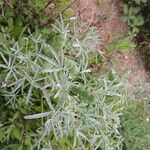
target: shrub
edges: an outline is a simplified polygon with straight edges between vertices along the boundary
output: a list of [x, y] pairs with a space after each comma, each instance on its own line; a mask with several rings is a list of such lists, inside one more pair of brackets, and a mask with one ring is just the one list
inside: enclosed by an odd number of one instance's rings
[[[41, 149], [41, 148], [56, 149], [121, 149], [123, 139], [120, 133], [120, 117], [123, 105], [123, 104], [127, 99], [127, 94], [125, 91], [125, 85], [122, 79], [117, 76], [114, 71], [110, 71], [107, 75], [101, 76], [94, 76], [88, 67], [88, 59], [90, 56], [90, 50], [94, 50], [94, 45], [100, 42], [98, 39], [97, 32], [94, 28], [89, 28], [84, 32], [77, 31], [72, 34], [69, 33], [68, 25], [66, 27], [62, 19], [54, 27], [62, 39], [59, 41], [60, 48], [56, 51], [51, 45], [46, 43], [43, 37], [30, 35], [29, 37], [23, 38], [12, 44], [3, 43], [3, 44], [0, 48], [0, 66], [1, 90], [0, 94], [1, 102], [0, 108], [1, 112], [0, 117], [2, 118], [0, 124], [0, 137], [1, 147], [5, 149]], [[78, 29], [77, 23], [75, 20], [74, 25]]]

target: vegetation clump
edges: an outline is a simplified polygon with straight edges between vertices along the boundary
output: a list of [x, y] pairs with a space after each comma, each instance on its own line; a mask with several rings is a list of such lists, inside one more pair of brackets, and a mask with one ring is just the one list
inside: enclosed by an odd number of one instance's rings
[[[29, 149], [32, 147], [37, 147], [41, 148], [48, 147], [54, 149], [59, 148], [64, 149], [68, 148], [72, 149], [76, 148], [80, 148], [84, 149], [89, 147], [93, 149], [101, 147], [103, 150], [106, 146], [108, 149], [113, 148], [122, 148], [122, 137], [119, 132], [121, 109], [125, 99], [125, 94], [123, 91], [123, 83], [113, 71], [102, 77], [94, 77], [88, 68], [88, 58], [90, 54], [89, 51], [92, 47], [92, 43], [97, 44], [98, 40], [96, 36], [96, 29], [91, 28], [82, 35], [80, 34], [81, 39], [78, 38], [78, 32], [73, 36], [69, 34], [69, 30], [62, 20], [54, 27], [61, 37], [60, 46], [61, 44], [59, 51], [57, 51], [40, 36], [36, 37], [31, 35], [27, 38], [22, 38], [11, 46], [7, 45], [3, 45], [1, 48], [1, 80], [4, 81], [1, 92], [2, 105], [1, 109], [3, 113], [1, 115], [2, 120], [1, 125], [1, 142], [5, 143], [8, 141], [20, 149], [24, 148]], [[7, 146], [11, 148], [11, 144]]]
[[[68, 0], [55, 1], [52, 16], [48, 17], [44, 15], [44, 8], [50, 5], [53, 1], [43, 0], [45, 1], [23, 0], [14, 0], [6, 1], [0, 0], [0, 10], [2, 14], [0, 18], [1, 27], [0, 32], [0, 120], [0, 149], [5, 150], [28, 150], [35, 149], [44, 150], [48, 149], [51, 150], [55, 149], [66, 150], [78, 149], [85, 150], [95, 150], [99, 149], [104, 150], [124, 149], [127, 150], [131, 148], [146, 150], [149, 145], [146, 140], [149, 140], [149, 134], [145, 133], [149, 130], [148, 105], [143, 105], [139, 107], [138, 105], [132, 105], [129, 101], [134, 99], [131, 94], [125, 77], [117, 75], [114, 69], [110, 69], [106, 74], [98, 73], [96, 68], [99, 62], [106, 61], [102, 51], [97, 51], [97, 45], [101, 43], [101, 39], [96, 28], [87, 26], [86, 30], [82, 23], [75, 17], [68, 19], [72, 14], [67, 12], [64, 19], [61, 15], [55, 19], [55, 16], [58, 16], [57, 12], [62, 8], [62, 4], [65, 4], [66, 8], [69, 3]], [[131, 47], [126, 43], [129, 43], [130, 39], [126, 39], [116, 42], [115, 47]], [[142, 148], [137, 142], [143, 143]], [[55, 23], [51, 24], [52, 19]], [[131, 127], [134, 123], [134, 129]], [[138, 113], [137, 109], [141, 110]], [[140, 139], [137, 138], [141, 135]]]

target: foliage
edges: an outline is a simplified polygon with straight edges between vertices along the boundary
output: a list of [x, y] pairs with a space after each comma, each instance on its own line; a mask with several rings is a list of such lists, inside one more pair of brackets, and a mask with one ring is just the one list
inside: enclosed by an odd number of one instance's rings
[[[119, 132], [120, 126], [120, 117], [123, 104], [126, 99], [126, 93], [124, 87], [124, 82], [112, 71], [103, 76], [93, 76], [88, 66], [88, 59], [90, 54], [90, 50], [94, 50], [94, 45], [100, 42], [97, 36], [97, 31], [92, 27], [81, 33], [75, 30], [74, 34], [70, 34], [68, 28], [61, 18], [61, 22], [57, 22], [57, 25], [53, 26], [60, 36], [62, 40], [59, 41], [60, 48], [56, 51], [51, 45], [46, 43], [43, 37], [30, 35], [29, 37], [21, 38], [16, 42], [12, 44], [3, 43], [0, 49], [0, 68], [1, 66], [0, 77], [2, 82], [0, 95], [1, 101], [0, 109], [2, 113], [0, 114], [1, 122], [0, 135], [1, 147], [7, 149], [10, 147], [13, 149], [39, 149], [43, 148], [54, 149], [95, 149], [99, 148], [108, 150], [113, 149], [121, 149], [122, 145], [122, 137]], [[74, 26], [77, 30], [81, 24], [74, 20]], [[7, 147], [5, 143], [9, 143]]]
[[125, 17], [124, 15], [124, 20], [130, 25], [132, 33], [130, 34], [134, 34], [136, 35], [137, 43], [139, 44], [138, 49], [144, 63], [146, 69], [148, 70], [150, 69], [149, 65], [150, 63], [149, 56], [150, 50], [149, 46], [150, 34], [150, 29], [149, 31], [150, 25], [150, 1], [148, 0], [125, 0], [124, 11]]
[[126, 36], [128, 37], [120, 38], [120, 37], [115, 40], [109, 45], [107, 49], [111, 52], [115, 52], [113, 51], [115, 50], [123, 52], [128, 52], [132, 51], [135, 47], [135, 44], [133, 42], [133, 36]]
[[147, 104], [148, 105], [150, 98], [150, 93], [149, 92], [150, 88], [150, 84], [148, 81], [147, 83], [141, 82], [138, 87], [136, 91], [137, 98], [141, 99], [139, 100], [143, 99], [143, 102], [144, 100]]
[[132, 33], [136, 33], [135, 34], [139, 33], [146, 37], [149, 37], [150, 33], [149, 30], [150, 22], [150, 18], [149, 20], [150, 16], [149, 12], [150, 10], [150, 1], [148, 0], [124, 0], [125, 4], [124, 5], [124, 15], [125, 13], [124, 20], [131, 26], [132, 30]]
[[[135, 133], [127, 138], [127, 127], [130, 122], [125, 122], [131, 118], [127, 113], [131, 105], [125, 105], [127, 101], [131, 99], [127, 83], [124, 77], [118, 76], [112, 68], [108, 73], [101, 75], [97, 72], [98, 62], [105, 60], [102, 51], [97, 51], [97, 45], [101, 43], [99, 32], [93, 27], [86, 26], [74, 17], [69, 20], [58, 17], [58, 13], [62, 7], [66, 8], [70, 4], [68, 0], [53, 1], [57, 6], [53, 11], [47, 12], [47, 7], [50, 7], [48, 0], [41, 1], [39, 0], [12, 0], [6, 1], [0, 0], [0, 10], [2, 14], [0, 18], [1, 27], [0, 32], [0, 119], [0, 149], [5, 150], [18, 150], [43, 149], [41, 150], [52, 149], [68, 150], [77, 149], [89, 149], [94, 150], [99, 149], [106, 150], [123, 149], [123, 145], [134, 147], [135, 143], [127, 140], [131, 138], [136, 139]], [[133, 47], [130, 37], [118, 40], [113, 43], [112, 48], [126, 50]], [[61, 19], [49, 28], [45, 28], [56, 18]], [[148, 127], [144, 125], [142, 132], [149, 131]], [[70, 17], [70, 13], [66, 12], [65, 16]], [[138, 131], [139, 125], [135, 126]], [[133, 114], [137, 112], [135, 108]], [[140, 142], [144, 141], [143, 137]], [[141, 114], [144, 112], [142, 108]], [[69, 26], [68, 22], [72, 25]]]
[[54, 22], [55, 18], [59, 17], [59, 12], [63, 9], [62, 3], [66, 4], [65, 5], [65, 6], [70, 3], [69, 2], [68, 0], [62, 0], [58, 3], [57, 1], [53, 2], [52, 0], [51, 4], [49, 0], [10, 0], [8, 1], [4, 0], [0, 0], [0, 13], [2, 14], [0, 17], [0, 21], [1, 27], [0, 31], [1, 33], [5, 32], [5, 34], [8, 34], [15, 39], [18, 40], [19, 37], [23, 35], [22, 34], [28, 35], [28, 30], [29, 28], [31, 33], [32, 33], [39, 29], [43, 30], [43, 26], [49, 25]]
[[132, 149], [133, 150], [148, 150], [150, 146], [150, 120], [149, 122], [150, 110], [149, 112], [150, 107], [148, 103], [147, 105], [147, 102], [131, 102], [124, 110], [123, 112], [124, 114], [122, 118], [122, 132], [124, 139], [124, 148], [122, 149], [128, 150]]

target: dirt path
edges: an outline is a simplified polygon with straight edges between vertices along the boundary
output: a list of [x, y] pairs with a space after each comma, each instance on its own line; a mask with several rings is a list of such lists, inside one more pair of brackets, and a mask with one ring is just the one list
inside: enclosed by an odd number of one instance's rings
[[[121, 34], [121, 35], [125, 35], [128, 31], [128, 27], [122, 20], [122, 7], [121, 9], [122, 3], [118, 0], [99, 0], [102, 3], [98, 3], [98, 0], [84, 0], [80, 0], [74, 4], [73, 8], [75, 11], [83, 21], [88, 23], [100, 29], [100, 33], [103, 43], [102, 41], [104, 47], [108, 45], [115, 40], [115, 37]], [[147, 77], [145, 70], [141, 61], [140, 60], [136, 51], [135, 51], [128, 53], [118, 52], [114, 52], [113, 56], [115, 60], [119, 60], [120, 63], [117, 64], [117, 68], [116, 69], [120, 75], [121, 74], [128, 70], [132, 71], [128, 78], [132, 86], [133, 86], [137, 85], [139, 80], [145, 81]]]

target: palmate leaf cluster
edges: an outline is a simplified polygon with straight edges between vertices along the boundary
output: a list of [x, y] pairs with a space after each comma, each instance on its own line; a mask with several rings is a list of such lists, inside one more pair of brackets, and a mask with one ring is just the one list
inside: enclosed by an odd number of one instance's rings
[[96, 29], [89, 27], [83, 32], [78, 31], [77, 29], [81, 28], [81, 24], [76, 21], [73, 21], [74, 27], [74, 33], [69, 32], [69, 27], [65, 25], [62, 19], [53, 26], [60, 38], [58, 50], [46, 42], [42, 36], [35, 36], [31, 34], [29, 37], [20, 38], [17, 42], [8, 43], [3, 43], [0, 48], [0, 78], [1, 82], [0, 99], [0, 119], [0, 136], [1, 148], [8, 149], [65, 149], [103, 149], [107, 150], [122, 149], [122, 143], [123, 139], [120, 133], [120, 118], [123, 105], [127, 98], [125, 87], [125, 83], [113, 70], [102, 76], [98, 75], [93, 75], [89, 67], [88, 61], [92, 49], [94, 54], [103, 57], [101, 52], [96, 52], [95, 44], [97, 44], [101, 42]]

